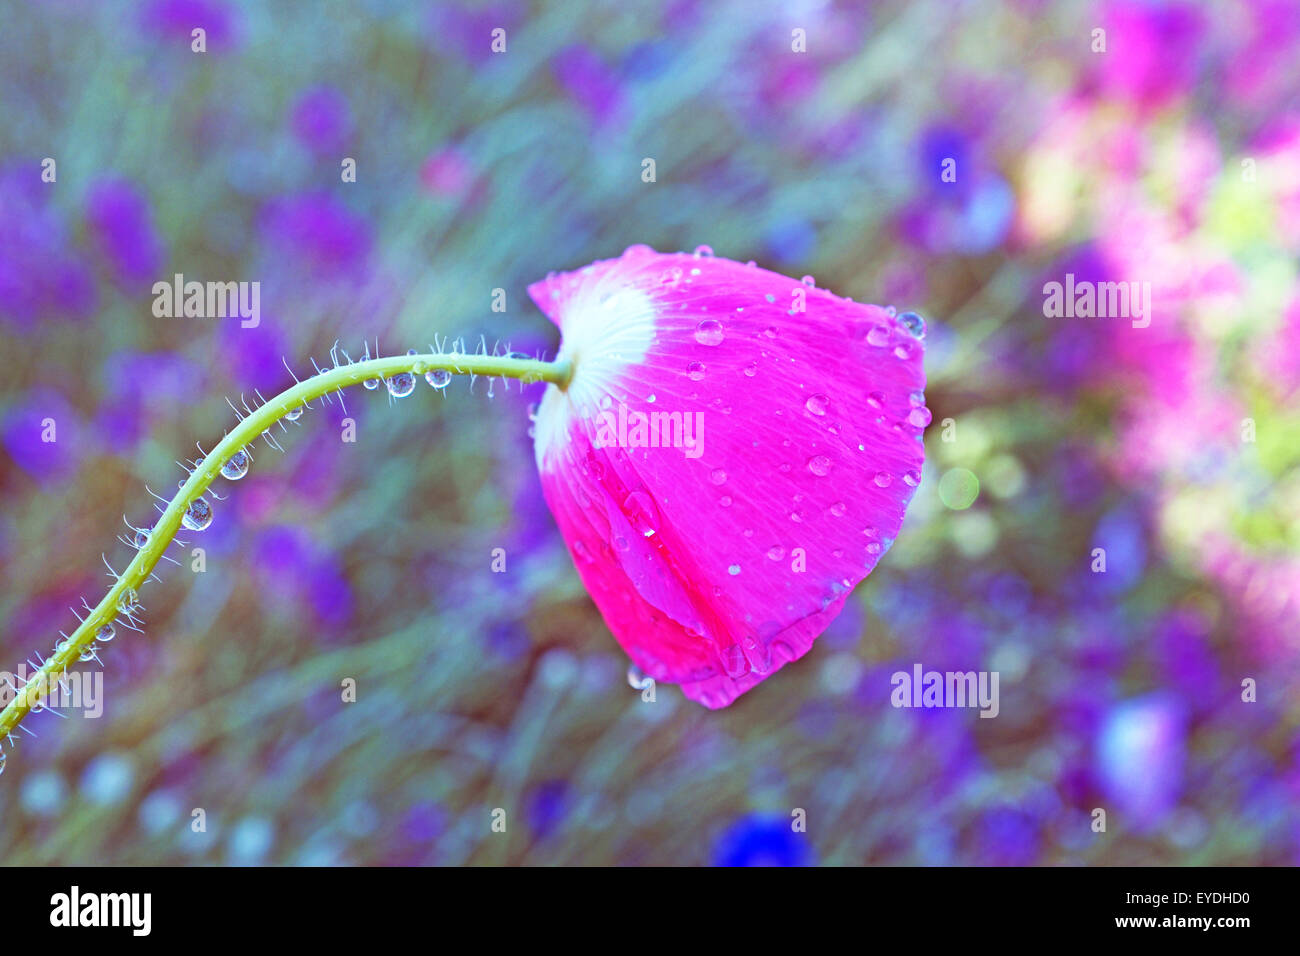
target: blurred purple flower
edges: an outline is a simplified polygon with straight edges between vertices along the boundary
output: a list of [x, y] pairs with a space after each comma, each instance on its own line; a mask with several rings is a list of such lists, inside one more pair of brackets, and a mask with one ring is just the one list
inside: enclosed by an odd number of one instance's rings
[[48, 200], [52, 186], [41, 182], [37, 163], [13, 164], [0, 172], [0, 318], [24, 331], [43, 318], [83, 318], [93, 311], [96, 299], [93, 276], [69, 247], [66, 226]]
[[350, 584], [337, 557], [321, 548], [300, 528], [288, 526], [274, 526], [262, 531], [254, 550], [256, 564], [263, 576], [266, 596], [278, 600], [283, 596], [312, 610], [316, 624], [340, 630], [351, 620], [354, 602]]
[[1022, 867], [1034, 864], [1040, 851], [1039, 825], [1030, 814], [1014, 806], [998, 806], [983, 812], [974, 824], [975, 848], [972, 859], [980, 865]]
[[292, 108], [291, 125], [296, 136], [303, 145], [317, 153], [334, 154], [343, 150], [353, 133], [352, 119], [346, 97], [339, 89], [327, 85], [318, 85], [302, 92]]
[[161, 241], [155, 229], [147, 200], [138, 187], [124, 179], [111, 177], [96, 180], [88, 190], [86, 200], [86, 217], [89, 234], [98, 251], [108, 263], [118, 281], [143, 295], [150, 286], [161, 277], [164, 254]]
[[544, 840], [551, 836], [562, 823], [570, 811], [570, 788], [567, 781], [559, 779], [542, 782], [536, 785], [525, 798], [525, 814], [528, 824], [538, 840]]
[[132, 449], [150, 429], [151, 423], [161, 418], [173, 415], [189, 396], [206, 391], [207, 373], [203, 366], [174, 352], [124, 352], [113, 355], [106, 364], [105, 385], [107, 401], [96, 416], [96, 428], [112, 450], [121, 451]]
[[[47, 387], [38, 387], [30, 392], [17, 404], [4, 413], [2, 430], [4, 447], [13, 462], [42, 486], [63, 480], [74, 472], [80, 460], [88, 458], [93, 450], [87, 445], [90, 440], [80, 415], [61, 394]], [[47, 428], [46, 419], [52, 420], [53, 441], [42, 440]]]
[[264, 227], [276, 251], [288, 254], [302, 266], [322, 276], [342, 273], [355, 275], [364, 269], [371, 246], [371, 229], [368, 223], [330, 193], [318, 192], [299, 195], [269, 203], [263, 213]]
[[484, 6], [455, 3], [441, 3], [432, 5], [430, 26], [439, 50], [449, 50], [472, 64], [481, 64], [492, 58], [492, 31], [498, 28], [506, 30], [507, 44], [526, 15], [522, 4], [515, 2], [500, 2]]
[[186, 41], [186, 50], [194, 28], [201, 28], [206, 30], [208, 51], [216, 53], [230, 46], [234, 31], [233, 17], [229, 8], [224, 4], [203, 0], [154, 0], [141, 8], [140, 22], [146, 30]]
[[594, 124], [603, 126], [617, 119], [622, 111], [623, 97], [620, 78], [599, 54], [584, 46], [571, 46], [557, 53], [552, 62], [552, 69], [558, 83], [587, 114]]

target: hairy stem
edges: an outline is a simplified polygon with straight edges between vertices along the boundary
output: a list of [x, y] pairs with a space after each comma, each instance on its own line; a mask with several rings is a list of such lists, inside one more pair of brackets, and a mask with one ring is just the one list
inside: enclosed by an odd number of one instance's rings
[[189, 504], [209, 488], [231, 456], [248, 446], [291, 411], [345, 387], [374, 379], [383, 380], [402, 373], [422, 374], [439, 368], [451, 373], [514, 378], [526, 382], [547, 381], [566, 388], [572, 370], [568, 363], [482, 354], [452, 354], [429, 353], [376, 358], [339, 365], [301, 381], [250, 412], [202, 460], [172, 498], [149, 533], [149, 539], [97, 605], [88, 614], [67, 641], [62, 641], [0, 713], [0, 742], [15, 729], [70, 665], [79, 661], [82, 653], [94, 643], [98, 629], [118, 617], [118, 602], [123, 593], [140, 588], [175, 537]]

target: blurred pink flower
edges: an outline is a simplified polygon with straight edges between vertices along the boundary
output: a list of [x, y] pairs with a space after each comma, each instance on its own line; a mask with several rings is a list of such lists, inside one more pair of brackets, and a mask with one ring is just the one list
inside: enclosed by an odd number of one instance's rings
[[1106, 52], [1094, 54], [1093, 82], [1103, 92], [1126, 100], [1141, 108], [1160, 108], [1179, 96], [1189, 93], [1202, 69], [1200, 58], [1202, 41], [1205, 31], [1204, 15], [1196, 5], [1190, 3], [1137, 0], [1119, 0], [1104, 5], [1095, 25], [1106, 30]]
[[688, 698], [719, 708], [807, 651], [896, 537], [923, 466], [922, 433], [931, 416], [924, 405], [923, 320], [845, 299], [766, 270], [712, 257], [703, 247], [696, 255], [660, 254], [643, 245], [571, 273], [553, 275], [529, 288], [532, 298], [562, 330], [561, 358], [574, 363], [567, 388], [548, 387], [537, 417], [535, 451], [544, 493], [584, 582], [613, 633], [638, 666], [658, 680], [680, 683]]

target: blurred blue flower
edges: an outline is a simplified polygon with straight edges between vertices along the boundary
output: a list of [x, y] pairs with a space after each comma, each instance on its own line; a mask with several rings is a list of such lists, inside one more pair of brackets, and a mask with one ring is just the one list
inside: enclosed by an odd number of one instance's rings
[[747, 866], [804, 866], [812, 863], [812, 853], [806, 835], [792, 831], [792, 819], [756, 814], [750, 814], [735, 822], [720, 838], [714, 846], [713, 865], [726, 867]]

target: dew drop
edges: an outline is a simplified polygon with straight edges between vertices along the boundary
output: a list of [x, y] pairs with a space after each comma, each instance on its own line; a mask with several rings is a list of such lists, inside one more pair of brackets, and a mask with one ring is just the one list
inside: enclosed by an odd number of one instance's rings
[[233, 453], [230, 457], [221, 467], [221, 474], [229, 480], [238, 480], [245, 476], [249, 469], [249, 456], [245, 450], [241, 449]]
[[151, 538], [150, 532], [145, 529], [136, 529], [132, 536], [132, 543], [135, 548], [139, 550], [147, 547]]
[[138, 607], [138, 594], [133, 588], [127, 588], [120, 593], [117, 600], [117, 608], [119, 612], [126, 614], [132, 614]]
[[695, 259], [713, 257], [714, 251], [710, 246], [701, 244], [695, 248], [693, 255]]
[[744, 374], [748, 377], [754, 377], [757, 373], [758, 367], [756, 362], [752, 362], [743, 369]]
[[96, 641], [106, 643], [110, 642], [116, 637], [115, 625], [110, 621], [99, 627], [96, 632], [95, 637]]
[[698, 381], [704, 378], [705, 372], [705, 366], [699, 362], [693, 362], [688, 365], [686, 370], [689, 378], [694, 381]]
[[380, 383], [379, 379], [375, 378], [376, 379], [368, 379], [363, 382], [364, 387], [368, 390], [374, 390], [378, 388]]
[[93, 644], [82, 650], [79, 656], [79, 660], [82, 662], [87, 662], [94, 659], [97, 647]]
[[883, 325], [874, 325], [868, 332], [866, 338], [867, 342], [872, 346], [881, 347], [887, 346], [891, 339], [891, 333], [888, 327]]
[[805, 403], [806, 409], [813, 414], [820, 416], [825, 415], [829, 404], [829, 400], [827, 396], [820, 393], [816, 393], [808, 398]]
[[741, 647], [737, 644], [733, 644], [724, 650], [721, 656], [724, 669], [729, 677], [736, 678], [744, 675], [748, 668], [748, 663]]
[[918, 486], [921, 480], [920, 474], [914, 470], [909, 470], [904, 475], [904, 479], [905, 483], [914, 488]]
[[642, 690], [648, 687], [653, 683], [652, 679], [647, 677], [641, 669], [634, 664], [629, 664], [626, 673], [626, 680], [631, 687], [638, 690]]
[[652, 500], [646, 493], [637, 491], [628, 495], [624, 502], [623, 509], [633, 527], [645, 537], [649, 538], [656, 534], [659, 521], [658, 513]]
[[298, 406], [287, 411], [284, 417], [290, 422], [297, 421], [303, 415], [303, 406]]
[[844, 515], [847, 511], [847, 507], [844, 501], [838, 501], [830, 506], [829, 511], [833, 516], [840, 517]]
[[733, 499], [730, 495], [726, 495], [719, 499], [720, 506], [725, 507], [730, 507], [733, 503]]
[[424, 376], [427, 383], [432, 387], [436, 389], [443, 389], [449, 384], [452, 378], [452, 373], [445, 369], [429, 369]]
[[205, 529], [211, 524], [213, 517], [212, 507], [206, 499], [201, 496], [191, 501], [182, 518], [182, 525], [191, 531], [200, 531]]
[[898, 321], [911, 335], [917, 338], [923, 338], [926, 330], [926, 325], [924, 319], [917, 313], [909, 311], [898, 315]]
[[932, 414], [925, 406], [913, 408], [909, 414], [908, 421], [913, 425], [919, 427], [924, 427], [929, 425], [932, 420]]
[[818, 455], [809, 459], [807, 463], [808, 469], [815, 475], [825, 477], [830, 471], [832, 466], [832, 462], [830, 458], [824, 455]]
[[775, 295], [770, 293], [765, 295], [765, 300], [769, 303], [775, 303]]
[[724, 333], [722, 326], [717, 320], [707, 319], [700, 322], [697, 327], [694, 336], [698, 343], [708, 346], [717, 346], [723, 341]]
[[733, 576], [739, 575], [741, 572], [741, 567], [737, 564], [731, 564], [728, 569], [728, 573]]
[[867, 402], [872, 408], [879, 409], [883, 409], [884, 395], [878, 391], [873, 391], [868, 396]]
[[892, 478], [887, 472], [878, 472], [874, 478], [874, 482], [877, 486], [882, 488], [889, 487], [892, 483]]
[[711, 482], [715, 485], [721, 485], [725, 483], [728, 477], [726, 471], [720, 468], [711, 470], [710, 477]]
[[785, 555], [785, 549], [779, 545], [773, 545], [766, 553], [768, 558], [774, 561], [780, 561]]
[[415, 390], [415, 376], [409, 372], [401, 372], [387, 379], [385, 383], [391, 396], [395, 398], [402, 398], [410, 395]]
[[905, 344], [900, 344], [894, 348], [893, 353], [897, 358], [905, 360], [911, 355], [911, 349]]
[[808, 287], [815, 287], [815, 278], [811, 275], [804, 275], [801, 279], [802, 284]]

